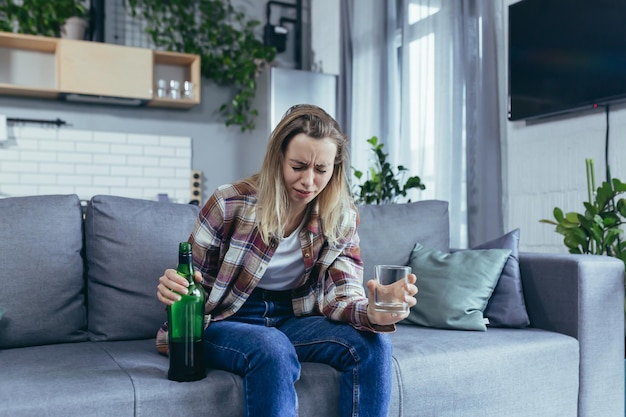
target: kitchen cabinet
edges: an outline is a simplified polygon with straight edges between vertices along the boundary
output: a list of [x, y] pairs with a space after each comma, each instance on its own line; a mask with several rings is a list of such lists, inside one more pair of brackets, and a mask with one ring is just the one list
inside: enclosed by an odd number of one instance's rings
[[[178, 108], [189, 108], [200, 104], [200, 59], [199, 55], [160, 51], [119, 45], [0, 32], [0, 95], [9, 95], [117, 104]], [[156, 83], [158, 79], [175, 80], [182, 86], [185, 80], [191, 82], [193, 89], [191, 94], [179, 98], [157, 97]]]
[[149, 101], [152, 97], [153, 82], [152, 78], [153, 66], [151, 50], [132, 47], [122, 47], [117, 45], [73, 40], [62, 40], [58, 45], [56, 54], [59, 74], [58, 81], [58, 87], [61, 92], [68, 93], [142, 99]]

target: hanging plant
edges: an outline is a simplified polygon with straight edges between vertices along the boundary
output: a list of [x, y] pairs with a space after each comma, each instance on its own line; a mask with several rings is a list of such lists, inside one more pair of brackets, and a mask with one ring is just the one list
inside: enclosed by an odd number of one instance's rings
[[60, 33], [60, 28], [69, 17], [87, 17], [87, 9], [82, 0], [0, 0], [0, 31], [11, 32], [52, 37], [58, 37]]
[[[373, 164], [368, 171], [368, 179], [359, 184], [353, 191], [354, 200], [358, 204], [386, 204], [397, 203], [400, 197], [406, 197], [409, 189], [417, 188], [424, 191], [425, 187], [419, 176], [410, 176], [402, 186], [401, 183], [408, 169], [401, 165], [397, 166], [397, 173], [387, 160], [388, 155], [383, 151], [384, 143], [378, 143], [378, 138], [374, 136], [367, 140], [371, 147], [371, 150], [376, 157]], [[352, 167], [354, 175], [358, 181], [362, 181], [364, 173]]]
[[146, 25], [146, 31], [156, 47], [171, 51], [198, 54], [201, 58], [201, 71], [203, 76], [222, 86], [233, 86], [236, 91], [233, 99], [220, 107], [221, 114], [225, 117], [227, 126], [238, 125], [243, 131], [255, 129], [254, 118], [259, 112], [251, 107], [251, 101], [254, 97], [256, 88], [256, 78], [263, 67], [274, 59], [276, 52], [274, 47], [267, 46], [255, 35], [255, 30], [261, 23], [257, 20], [248, 20], [242, 12], [236, 11], [229, 0], [127, 0], [127, 5], [132, 16], [142, 18]]

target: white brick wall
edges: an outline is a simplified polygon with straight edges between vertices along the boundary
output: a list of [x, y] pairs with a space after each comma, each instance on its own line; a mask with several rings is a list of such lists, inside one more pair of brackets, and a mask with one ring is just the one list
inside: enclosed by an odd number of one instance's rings
[[8, 127], [9, 140], [0, 144], [0, 197], [51, 194], [76, 194], [85, 201], [97, 193], [156, 200], [159, 193], [167, 193], [171, 200], [186, 203], [190, 198], [191, 150], [191, 137], [182, 137], [101, 132], [54, 127], [36, 127], [17, 125]]

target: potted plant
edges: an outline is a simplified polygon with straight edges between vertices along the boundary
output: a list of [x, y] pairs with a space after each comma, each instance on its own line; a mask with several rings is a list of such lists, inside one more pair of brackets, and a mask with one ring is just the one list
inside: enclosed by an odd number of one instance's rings
[[62, 38], [78, 40], [84, 40], [85, 36], [85, 32], [87, 28], [88, 24], [87, 20], [80, 16], [76, 15], [70, 17], [66, 19], [64, 23], [60, 29], [60, 35]]
[[251, 107], [251, 101], [254, 97], [256, 88], [256, 79], [263, 66], [274, 59], [276, 52], [275, 47], [265, 46], [255, 33], [255, 29], [261, 24], [258, 20], [248, 20], [242, 12], [236, 11], [229, 0], [126, 0], [132, 16], [144, 18], [146, 30], [156, 47], [172, 51], [198, 54], [201, 58], [201, 74], [219, 85], [235, 87], [234, 98], [221, 106], [220, 111], [225, 118], [227, 126], [238, 125], [242, 131], [254, 129], [254, 118], [258, 112]]
[[[382, 204], [397, 203], [400, 197], [406, 197], [408, 189], [419, 189], [424, 190], [425, 186], [421, 181], [419, 176], [410, 176], [402, 186], [401, 183], [408, 169], [401, 165], [397, 165], [396, 172], [387, 159], [388, 155], [383, 150], [384, 144], [378, 142], [378, 137], [374, 136], [367, 140], [375, 157], [374, 164], [368, 169], [368, 178], [354, 187], [353, 192], [356, 204]], [[362, 180], [364, 173], [353, 167], [353, 174], [358, 181]]]
[[0, 31], [12, 32], [53, 37], [59, 37], [61, 33], [61, 28], [65, 23], [68, 18], [75, 17], [84, 18], [87, 14], [87, 10], [82, 0], [6, 0], [0, 2]]
[[[559, 207], [555, 207], [553, 211], [554, 220], [543, 218], [540, 222], [554, 225], [556, 232], [564, 236], [563, 242], [571, 254], [590, 254], [611, 256], [621, 260], [626, 264], [626, 242], [623, 238], [623, 231], [622, 226], [625, 222], [626, 216], [626, 198], [617, 198], [626, 192], [626, 183], [614, 178], [609, 181], [604, 181], [601, 186], [595, 189], [595, 180], [593, 160], [587, 158], [586, 165], [588, 201], [582, 203], [586, 209], [584, 213], [574, 212], [565, 213]], [[626, 317], [626, 298], [623, 311]], [[607, 173], [607, 179], [611, 176]]]
[[593, 166], [593, 160], [586, 159], [588, 201], [583, 202], [585, 213], [573, 212], [564, 213], [561, 208], [555, 207], [553, 211], [554, 220], [543, 218], [540, 222], [554, 225], [556, 232], [564, 236], [563, 242], [571, 254], [591, 254], [612, 256], [622, 260], [626, 263], [626, 242], [623, 238], [623, 231], [621, 227], [624, 223], [626, 218], [626, 198], [617, 198], [626, 192], [626, 184], [614, 177], [609, 181], [604, 181], [600, 187], [595, 188], [595, 178]]

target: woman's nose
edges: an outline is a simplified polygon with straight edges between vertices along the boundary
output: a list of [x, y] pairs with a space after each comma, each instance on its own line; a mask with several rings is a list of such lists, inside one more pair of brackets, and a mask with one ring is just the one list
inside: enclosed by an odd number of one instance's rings
[[311, 185], [313, 182], [314, 174], [313, 170], [311, 170], [307, 169], [302, 172], [301, 179], [302, 184], [307, 185]]

